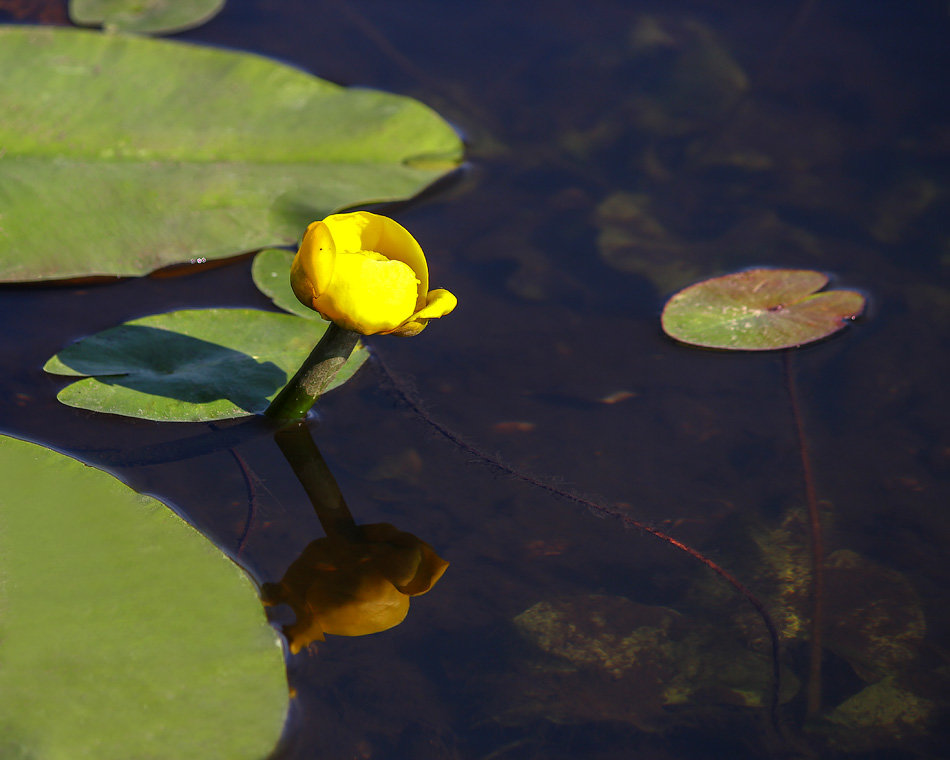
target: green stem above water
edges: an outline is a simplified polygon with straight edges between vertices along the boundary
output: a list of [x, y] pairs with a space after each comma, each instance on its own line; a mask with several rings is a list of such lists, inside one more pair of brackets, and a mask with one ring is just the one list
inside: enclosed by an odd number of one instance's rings
[[339, 370], [347, 360], [358, 341], [359, 334], [330, 323], [324, 335], [292, 379], [276, 397], [265, 412], [265, 416], [280, 422], [288, 422], [304, 418], [310, 409], [331, 383]]

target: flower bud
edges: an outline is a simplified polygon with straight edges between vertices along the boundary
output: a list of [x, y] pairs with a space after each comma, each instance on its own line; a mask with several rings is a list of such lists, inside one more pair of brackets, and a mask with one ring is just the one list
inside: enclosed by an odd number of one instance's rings
[[428, 290], [428, 270], [424, 252], [410, 233], [391, 218], [360, 211], [333, 215], [309, 225], [291, 267], [291, 285], [300, 302], [342, 327], [365, 335], [384, 334], [415, 335], [423, 330], [428, 320], [446, 315], [455, 308], [458, 299], [446, 289]]

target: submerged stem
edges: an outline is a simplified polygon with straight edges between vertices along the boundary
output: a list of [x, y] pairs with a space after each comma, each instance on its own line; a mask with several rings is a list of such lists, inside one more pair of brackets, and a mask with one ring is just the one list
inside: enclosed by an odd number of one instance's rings
[[811, 462], [791, 361], [791, 351], [786, 351], [784, 357], [784, 370], [786, 386], [794, 418], [799, 445], [810, 529], [812, 578], [812, 607], [808, 681], [806, 693], [806, 715], [813, 718], [820, 712], [822, 700], [822, 650], [824, 607], [824, 553], [821, 523]]
[[305, 422], [297, 422], [276, 432], [275, 441], [301, 483], [328, 537], [352, 540], [357, 531], [355, 522], [340, 489], [314, 441]]
[[284, 387], [265, 411], [267, 417], [282, 422], [287, 422], [303, 418], [320, 396], [327, 389], [339, 370], [347, 360], [359, 339], [358, 333], [340, 327], [331, 322], [322, 338], [289, 383]]

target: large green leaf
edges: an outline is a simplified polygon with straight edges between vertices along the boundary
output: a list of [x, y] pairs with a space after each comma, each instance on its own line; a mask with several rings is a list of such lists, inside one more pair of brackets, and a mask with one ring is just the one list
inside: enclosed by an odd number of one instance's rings
[[[322, 335], [328, 323], [253, 309], [209, 309], [175, 311], [134, 320], [73, 343], [47, 362], [46, 372], [85, 377], [60, 391], [59, 401], [74, 407], [160, 421], [203, 421], [237, 417], [261, 412], [303, 362]], [[330, 387], [335, 388], [351, 377], [368, 357], [365, 348], [357, 347]]]
[[828, 278], [822, 273], [809, 270], [753, 269], [706, 280], [688, 287], [671, 297], [662, 312], [662, 327], [668, 335], [683, 342], [708, 347], [737, 350], [768, 350], [793, 347], [821, 339], [843, 328], [848, 321], [863, 312], [865, 300], [859, 292], [843, 290], [817, 292], [827, 284]]
[[139, 275], [169, 264], [223, 257], [268, 246], [296, 243], [307, 224], [345, 206], [409, 196], [433, 181], [460, 160], [461, 144], [453, 130], [429, 108], [411, 99], [367, 90], [347, 90], [298, 70], [258, 56], [146, 38], [58, 28], [5, 27], [0, 32], [0, 281], [38, 280], [102, 274]]
[[155, 499], [139, 495], [108, 474], [35, 444], [0, 436], [0, 716], [0, 757], [50, 760], [151, 758], [257, 760], [267, 755], [279, 738], [289, 697], [282, 655], [250, 580], [203, 537]]
[[69, 13], [71, 20], [78, 25], [89, 26], [103, 25], [110, 30], [155, 34], [177, 32], [196, 27], [206, 22], [219, 13], [225, 4], [225, 0], [70, 0]]

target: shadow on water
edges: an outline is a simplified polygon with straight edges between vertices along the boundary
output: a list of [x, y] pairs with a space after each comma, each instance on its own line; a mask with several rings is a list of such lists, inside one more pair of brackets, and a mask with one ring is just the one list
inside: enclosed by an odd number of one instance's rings
[[272, 362], [261, 362], [248, 355], [220, 345], [173, 331], [138, 325], [122, 325], [65, 348], [58, 356], [64, 365], [78, 374], [94, 376], [102, 383], [145, 393], [197, 404], [225, 400], [250, 413], [260, 412], [267, 407], [269, 396], [281, 388], [287, 379], [285, 372]]

